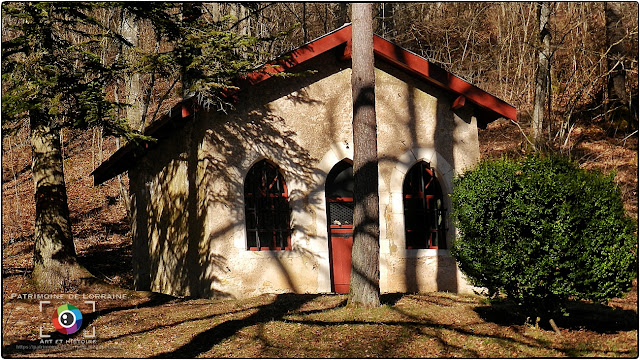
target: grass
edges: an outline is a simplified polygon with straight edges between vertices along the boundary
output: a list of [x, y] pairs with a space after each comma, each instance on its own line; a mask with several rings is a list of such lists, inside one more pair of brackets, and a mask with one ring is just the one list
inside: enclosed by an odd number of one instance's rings
[[[44, 325], [52, 339], [68, 339], [53, 330], [49, 320], [39, 312], [38, 301], [9, 300], [5, 292], [3, 319], [3, 357], [213, 357], [274, 358], [287, 357], [306, 358], [347, 357], [351, 358], [374, 357], [392, 358], [437, 357], [638, 357], [638, 341], [637, 290], [625, 299], [618, 299], [614, 308], [583, 303], [572, 304], [577, 316], [557, 320], [561, 333], [524, 324], [520, 318], [510, 315], [508, 305], [489, 304], [480, 297], [444, 293], [383, 295], [384, 305], [373, 309], [345, 307], [346, 295], [301, 295], [289, 294], [267, 295], [241, 300], [182, 299], [158, 294], [128, 292], [127, 300], [100, 300], [96, 313], [85, 313], [84, 331], [95, 327], [96, 344], [64, 344], [39, 347], [39, 326]], [[81, 332], [70, 337], [82, 340], [85, 333]]]

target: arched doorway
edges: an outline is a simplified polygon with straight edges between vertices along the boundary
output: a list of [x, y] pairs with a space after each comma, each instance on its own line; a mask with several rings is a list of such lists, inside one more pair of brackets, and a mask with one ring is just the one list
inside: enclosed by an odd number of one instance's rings
[[331, 283], [332, 291], [339, 293], [349, 293], [349, 287], [351, 268], [351, 252], [353, 241], [353, 187], [354, 185], [352, 164], [345, 160], [342, 160], [332, 168], [327, 177], [325, 188], [326, 199], [327, 203], [327, 217], [329, 241], [331, 276]]
[[446, 249], [446, 211], [443, 200], [443, 193], [439, 182], [434, 171], [427, 162], [422, 161], [417, 163], [409, 170], [403, 183], [403, 196], [406, 249]]

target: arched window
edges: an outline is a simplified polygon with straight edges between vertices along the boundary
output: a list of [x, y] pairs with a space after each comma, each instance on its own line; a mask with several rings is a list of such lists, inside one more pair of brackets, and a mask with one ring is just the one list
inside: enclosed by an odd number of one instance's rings
[[266, 160], [262, 160], [254, 165], [247, 174], [244, 187], [247, 237], [247, 249], [252, 250], [291, 250], [290, 236], [291, 232], [290, 223], [290, 212], [287, 187], [283, 177], [278, 168]]
[[411, 249], [446, 248], [446, 235], [445, 220], [446, 212], [444, 208], [442, 191], [434, 172], [426, 162], [419, 162], [412, 167], [407, 174], [403, 184], [403, 190], [406, 248]]

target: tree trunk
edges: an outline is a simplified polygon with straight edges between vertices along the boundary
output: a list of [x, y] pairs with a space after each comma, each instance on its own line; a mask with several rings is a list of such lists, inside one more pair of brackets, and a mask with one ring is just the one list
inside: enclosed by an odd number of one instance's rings
[[549, 95], [549, 71], [550, 43], [551, 37], [549, 25], [550, 11], [549, 2], [539, 2], [538, 7], [539, 40], [538, 47], [538, 64], [536, 74], [534, 105], [532, 120], [532, 124], [533, 142], [538, 150], [544, 141], [543, 132], [544, 127], [545, 107], [546, 101]]
[[348, 3], [344, 2], [341, 2], [337, 4], [338, 7], [335, 20], [334, 27], [338, 28], [344, 25], [347, 21], [347, 19]]
[[33, 277], [41, 291], [68, 291], [76, 287], [81, 279], [92, 276], [85, 268], [78, 264], [72, 234], [63, 169], [63, 162], [59, 137], [59, 131], [51, 126], [47, 115], [36, 111], [31, 111], [30, 116], [32, 155], [32, 169], [35, 188], [36, 215], [34, 229], [34, 264]]
[[304, 2], [302, 2], [302, 25], [303, 39], [303, 43], [307, 43], [308, 39], [307, 21], [306, 18], [307, 12], [306, 7], [306, 3]]
[[349, 304], [371, 307], [380, 305], [379, 272], [379, 211], [378, 188], [377, 131], [375, 107], [373, 38], [372, 5], [368, 3], [352, 3], [353, 26], [352, 31], [352, 79], [353, 118], [354, 164], [354, 240], [352, 250], [352, 265], [350, 283]]
[[[148, 108], [148, 102], [143, 101], [141, 74], [136, 72], [125, 76], [121, 89], [124, 94], [126, 101], [130, 106], [126, 108], [126, 116], [129, 124], [132, 128], [142, 132], [145, 126], [146, 113]], [[134, 49], [140, 46], [140, 28], [141, 22], [126, 11], [121, 11], [120, 33], [131, 44]], [[117, 178], [120, 190], [120, 194], [124, 202], [128, 220], [132, 222], [131, 205], [131, 199], [124, 183], [122, 174], [118, 174]], [[122, 54], [127, 54], [132, 58], [126, 59], [132, 62], [139, 61], [135, 57], [134, 51], [124, 52], [124, 45], [121, 45], [119, 56], [125, 56]], [[116, 142], [117, 149], [121, 147], [121, 139], [117, 137]], [[115, 90], [116, 101], [118, 101], [118, 89]]]
[[380, 28], [380, 32], [384, 38], [389, 39], [394, 39], [396, 34], [395, 27], [394, 15], [395, 9], [395, 3], [391, 2], [382, 3], [382, 18], [379, 23]]
[[[189, 65], [192, 63], [193, 59], [198, 54], [191, 54], [187, 52], [184, 52], [181, 62], [182, 69], [181, 73], [182, 83], [182, 95], [183, 99], [186, 99], [197, 94], [191, 89], [196, 79], [194, 78], [193, 71], [189, 71]], [[189, 28], [193, 27], [195, 23], [202, 14], [204, 4], [192, 2], [185, 2], [182, 6], [182, 18], [183, 26]], [[238, 13], [238, 17], [242, 18], [243, 11], [244, 7], [240, 4], [237, 4]], [[239, 26], [238, 32], [243, 34], [249, 30]], [[194, 52], [199, 52], [199, 50], [193, 49]]]
[[622, 21], [622, 4], [618, 2], [605, 2], [606, 32], [606, 42], [608, 51], [607, 60], [608, 75], [607, 78], [607, 90], [608, 100], [606, 104], [606, 119], [613, 123], [619, 124], [623, 119], [628, 117], [628, 110], [626, 98], [625, 79], [625, 73], [623, 61], [624, 57], [624, 45], [622, 41], [624, 37], [624, 29]]
[[[131, 127], [140, 131], [144, 130], [145, 125], [143, 112], [146, 112], [142, 96], [142, 88], [141, 74], [134, 72], [124, 78], [123, 90], [126, 101], [131, 106], [126, 109], [127, 118]], [[140, 21], [123, 10], [120, 28], [121, 34], [128, 42], [132, 44], [131, 48], [136, 49], [140, 44]], [[134, 57], [136, 52], [128, 52], [130, 57]], [[129, 61], [134, 62], [139, 59], [130, 58]], [[119, 50], [123, 51], [123, 45]]]

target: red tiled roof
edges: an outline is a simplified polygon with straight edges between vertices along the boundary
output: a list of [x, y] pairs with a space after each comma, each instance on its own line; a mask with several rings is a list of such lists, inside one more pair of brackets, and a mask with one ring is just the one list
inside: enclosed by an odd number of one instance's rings
[[[410, 73], [431, 84], [435, 85], [459, 96], [463, 96], [471, 102], [491, 113], [495, 116], [491, 121], [502, 116], [516, 121], [517, 111], [513, 106], [439, 67], [426, 59], [386, 40], [374, 34], [374, 55]], [[344, 54], [344, 58], [350, 58], [351, 32], [351, 25], [346, 25], [289, 53], [286, 59], [275, 62], [269, 65], [280, 65], [276, 67], [270, 67], [265, 71], [249, 75], [249, 83], [253, 85], [270, 78], [271, 74], [284, 71], [340, 46], [346, 45]]]

